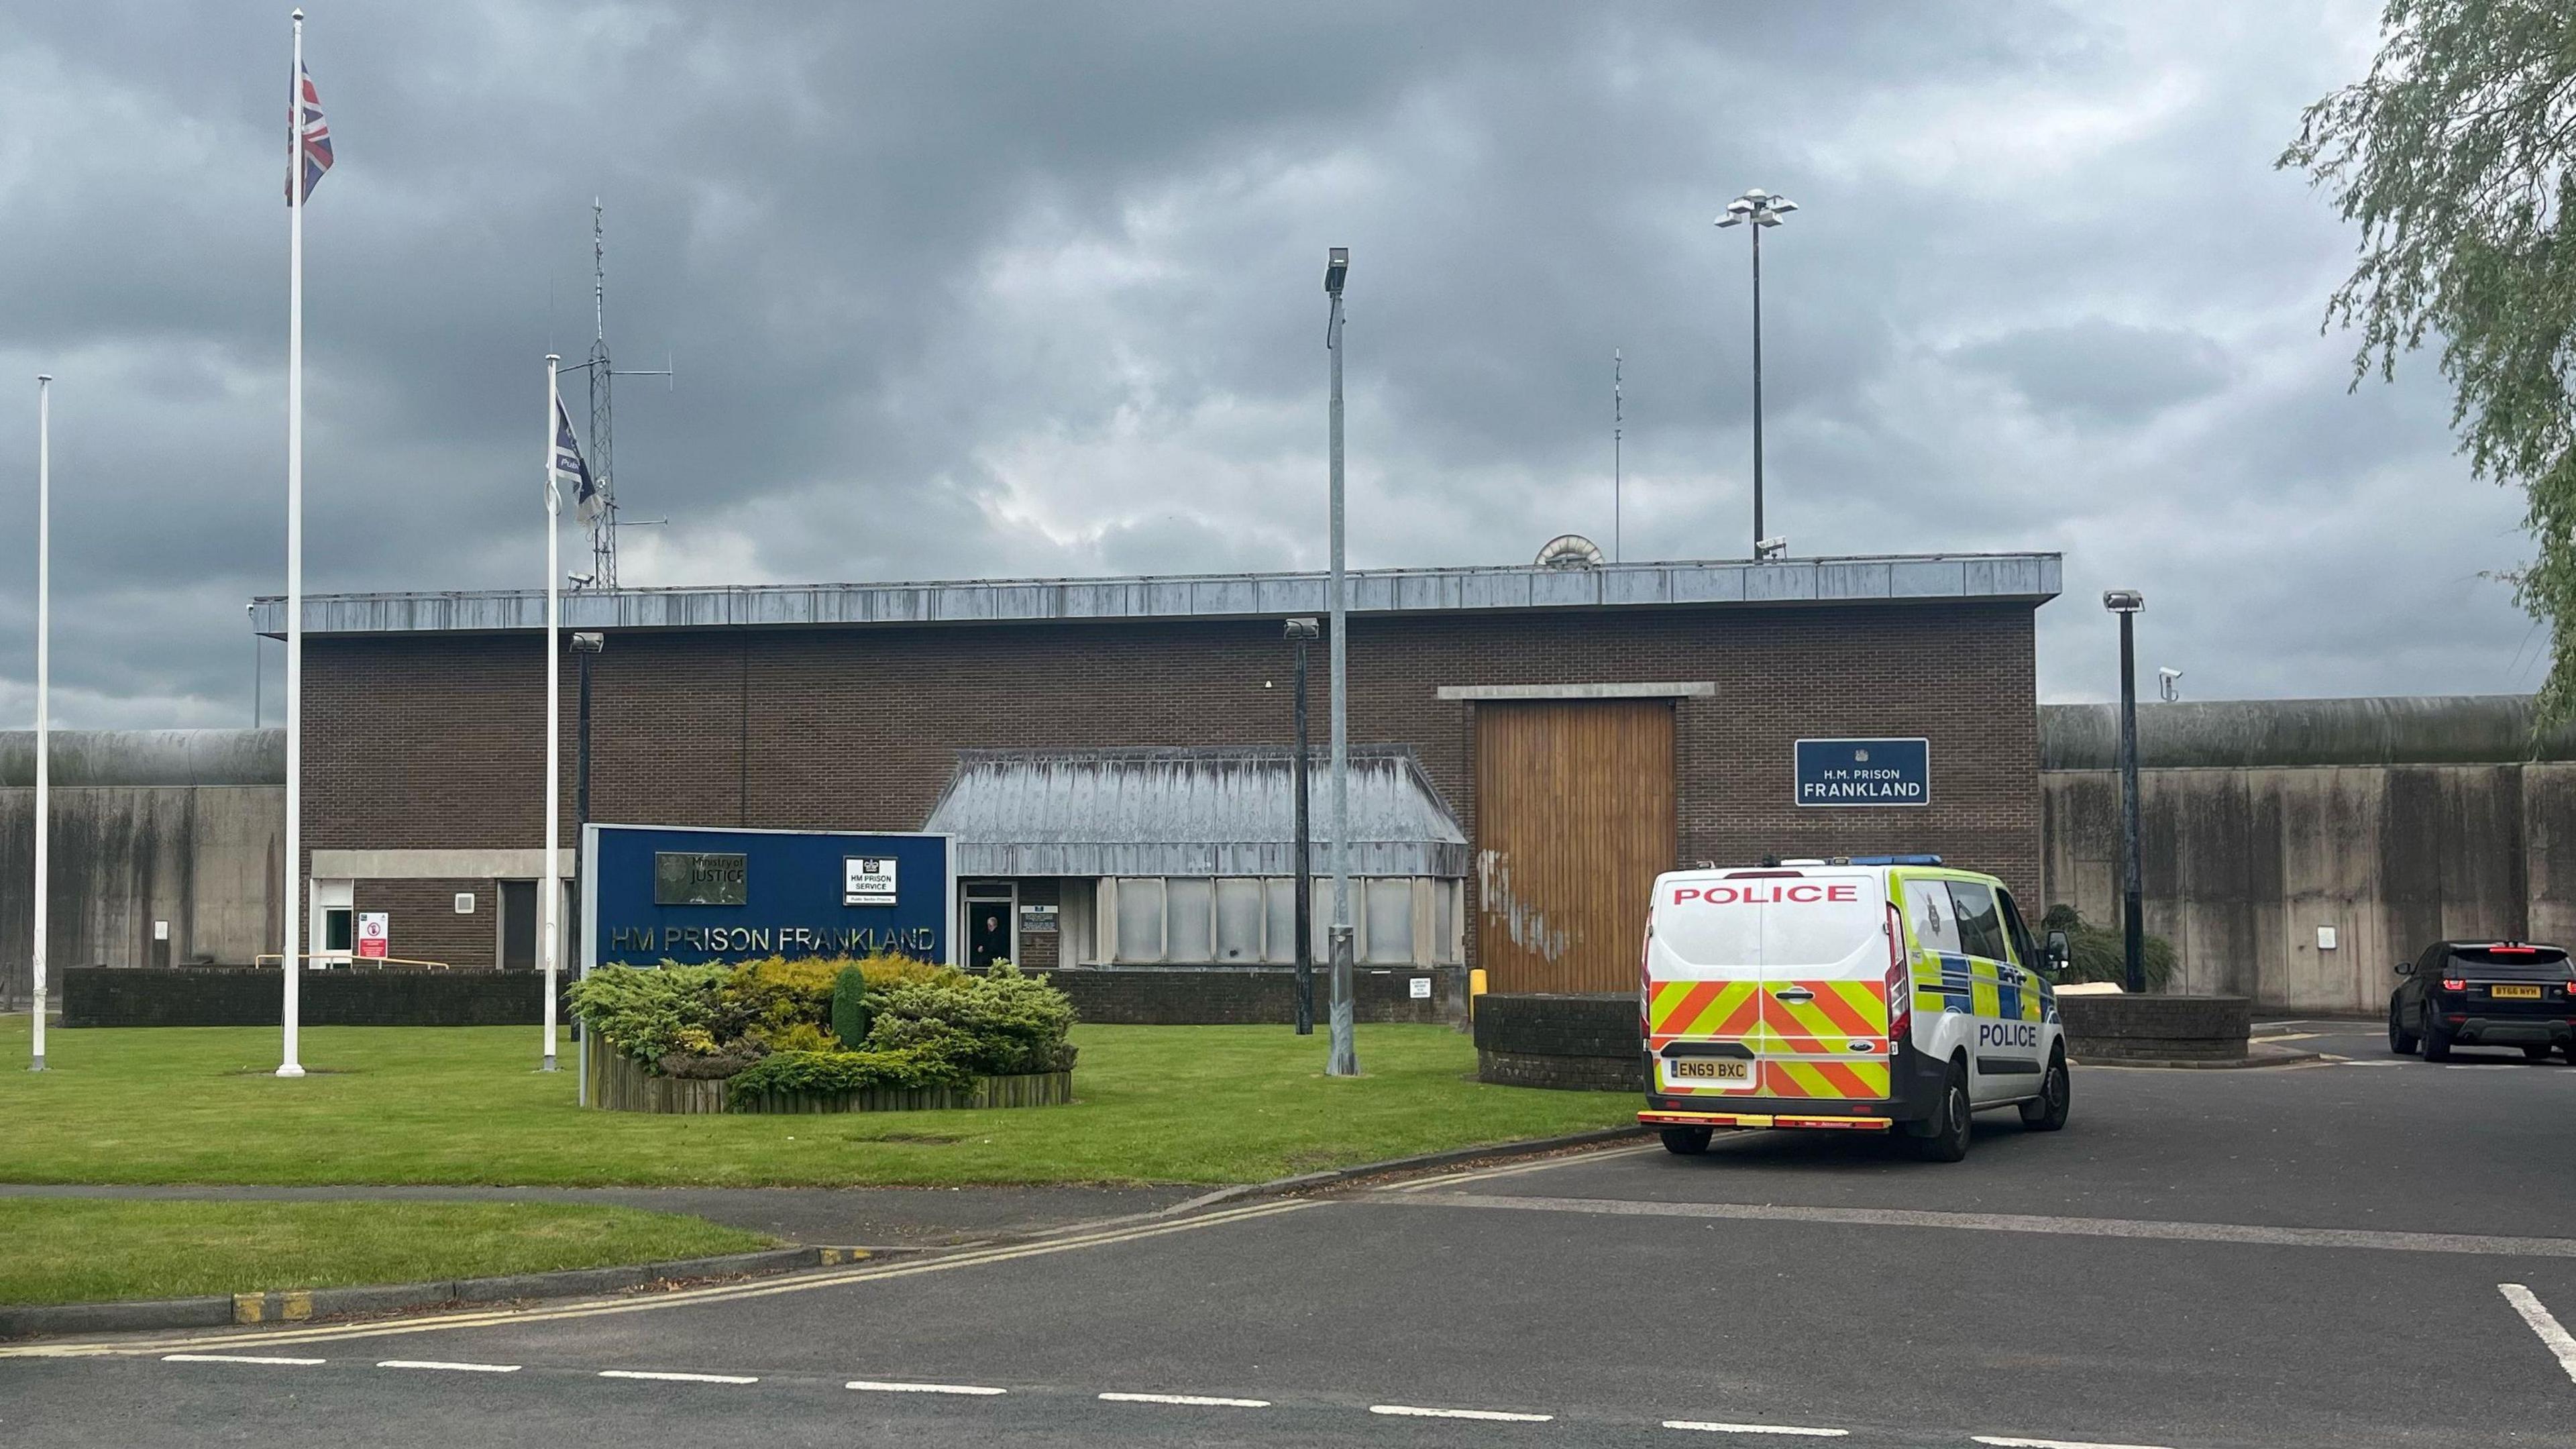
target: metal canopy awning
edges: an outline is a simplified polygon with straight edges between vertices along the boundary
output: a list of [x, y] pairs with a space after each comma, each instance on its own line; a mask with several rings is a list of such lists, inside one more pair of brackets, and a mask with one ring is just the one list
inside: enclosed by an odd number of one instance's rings
[[[1182, 876], [1284, 876], [1294, 874], [1293, 750], [1283, 747], [1161, 747], [1094, 750], [960, 751], [957, 771], [923, 828], [954, 836], [960, 874], [1005, 877]], [[1462, 829], [1408, 747], [1353, 747], [1350, 768], [1351, 871], [1356, 875], [1464, 877], [1469, 846]], [[1318, 877], [1330, 872], [1330, 779], [1326, 754], [1316, 750], [1310, 774], [1311, 867]]]

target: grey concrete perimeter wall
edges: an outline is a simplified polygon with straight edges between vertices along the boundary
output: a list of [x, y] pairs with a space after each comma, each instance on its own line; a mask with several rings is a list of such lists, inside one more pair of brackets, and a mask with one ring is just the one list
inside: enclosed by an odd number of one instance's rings
[[[2395, 964], [2441, 938], [2489, 936], [2576, 943], [2576, 763], [2509, 763], [2223, 766], [2141, 769], [2143, 885], [2147, 929], [2173, 941], [2181, 964], [2177, 992], [2246, 995], [2267, 1010], [2376, 1012], [2385, 1009]], [[2120, 818], [2117, 774], [2107, 769], [2043, 772], [2044, 900], [2074, 904], [2090, 922], [2119, 921]], [[2335, 928], [2336, 947], [2319, 949], [2319, 926]]]
[[[257, 953], [277, 950], [284, 825], [283, 786], [58, 786], [54, 788], [49, 933], [51, 967], [183, 965], [198, 960], [247, 965]], [[31, 990], [34, 791], [0, 786], [0, 940], [0, 1001], [23, 1006]], [[154, 921], [169, 922], [169, 941], [155, 942]]]
[[[277, 949], [284, 824], [284, 732], [273, 730], [55, 731], [51, 737], [50, 963], [53, 967], [178, 965], [203, 960], [247, 965], [256, 954]], [[0, 1003], [21, 1007], [30, 993], [35, 766], [32, 731], [0, 731]], [[155, 941], [155, 921], [168, 922], [168, 940]]]

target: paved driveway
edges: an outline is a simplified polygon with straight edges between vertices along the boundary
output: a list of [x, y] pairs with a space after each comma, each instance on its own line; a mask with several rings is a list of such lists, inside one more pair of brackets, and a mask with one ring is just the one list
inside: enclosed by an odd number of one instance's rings
[[394, 1445], [859, 1443], [1562, 1445], [1691, 1444], [2331, 1446], [2576, 1443], [2576, 1249], [2569, 1144], [2576, 1069], [2503, 1054], [2446, 1068], [2388, 1059], [2365, 1027], [2275, 1028], [2353, 1060], [2258, 1072], [2078, 1070], [2074, 1123], [2061, 1135], [2025, 1134], [2009, 1114], [1984, 1121], [1965, 1164], [1923, 1165], [1878, 1140], [1744, 1133], [1691, 1160], [1633, 1146], [779, 1283], [457, 1319], [82, 1345], [88, 1357], [0, 1359], [0, 1441], [151, 1445], [284, 1435]]

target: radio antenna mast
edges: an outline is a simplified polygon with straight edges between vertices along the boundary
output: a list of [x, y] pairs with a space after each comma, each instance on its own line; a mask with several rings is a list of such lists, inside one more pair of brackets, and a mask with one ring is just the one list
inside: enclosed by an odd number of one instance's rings
[[1614, 520], [1612, 562], [1618, 562], [1622, 560], [1621, 536], [1622, 439], [1623, 427], [1622, 370], [1622, 351], [1614, 348], [1613, 390], [1614, 404]]
[[593, 207], [594, 296], [595, 336], [587, 361], [590, 409], [588, 462], [599, 493], [599, 510], [591, 538], [592, 570], [587, 579], [576, 581], [576, 588], [609, 589], [617, 588], [617, 504], [613, 482], [613, 422], [612, 385], [615, 375], [672, 377], [672, 370], [614, 370], [605, 336], [605, 262], [603, 205], [595, 195]]

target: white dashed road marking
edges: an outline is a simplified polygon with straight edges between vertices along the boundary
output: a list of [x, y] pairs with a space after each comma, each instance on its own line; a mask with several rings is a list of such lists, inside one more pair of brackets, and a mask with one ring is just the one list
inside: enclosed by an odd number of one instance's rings
[[680, 1372], [656, 1371], [604, 1370], [597, 1375], [603, 1378], [671, 1382], [749, 1385], [761, 1381], [755, 1376], [741, 1376]]
[[2516, 1312], [2549, 1349], [2571, 1380], [2576, 1380], [2576, 1340], [2525, 1285], [2512, 1283], [2497, 1284], [2499, 1291]]
[[161, 1356], [162, 1362], [214, 1362], [277, 1366], [312, 1366], [325, 1364], [327, 1360], [319, 1358], [225, 1354], [218, 1353], [174, 1353]]
[[1673, 1420], [1664, 1422], [1662, 1426], [1668, 1429], [1729, 1434], [1816, 1437], [1848, 1437], [1850, 1430], [1815, 1427]]
[[1102, 1392], [1096, 1396], [1102, 1401], [1191, 1406], [1253, 1408], [1266, 1408], [1271, 1406], [1271, 1401], [1234, 1397], [1116, 1392]]
[[377, 1363], [378, 1368], [483, 1373], [514, 1373], [520, 1371], [520, 1365], [505, 1365], [465, 1362], [401, 1360], [387, 1360]]
[[998, 1396], [1006, 1394], [1007, 1390], [997, 1387], [910, 1382], [857, 1380], [846, 1382], [845, 1389], [874, 1392], [913, 1393], [972, 1396]]
[[1486, 1421], [1543, 1423], [1552, 1421], [1554, 1415], [1487, 1410], [1439, 1408], [1385, 1404], [1369, 1406], [1371, 1414], [1412, 1417], [1451, 1418]]
[[2164, 1446], [2112, 1444], [2087, 1441], [1991, 1436], [1972, 1436], [1973, 1442], [2002, 1449], [2164, 1449]]

